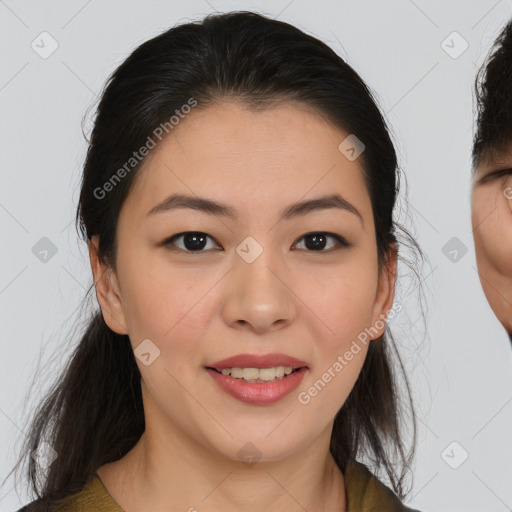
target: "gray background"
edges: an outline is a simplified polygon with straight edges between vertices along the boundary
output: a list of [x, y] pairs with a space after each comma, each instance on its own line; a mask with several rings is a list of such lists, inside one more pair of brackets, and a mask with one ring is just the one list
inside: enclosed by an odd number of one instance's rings
[[[409, 503], [425, 512], [511, 511], [512, 507], [512, 440], [512, 357], [507, 337], [485, 301], [476, 270], [470, 220], [470, 156], [473, 122], [472, 84], [475, 74], [499, 28], [512, 16], [512, 1], [429, 1], [423, 0], [369, 1], [320, 1], [292, 0], [251, 2], [210, 0], [184, 1], [30, 1], [0, 0], [0, 37], [3, 63], [0, 70], [1, 148], [0, 226], [1, 234], [0, 308], [2, 332], [0, 423], [0, 477], [2, 481], [13, 466], [26, 423], [26, 416], [77, 340], [67, 338], [85, 291], [92, 282], [85, 244], [77, 240], [73, 222], [86, 146], [80, 123], [110, 73], [137, 45], [177, 23], [199, 18], [215, 10], [255, 10], [294, 24], [328, 43], [351, 64], [375, 92], [391, 126], [408, 183], [408, 204], [402, 200], [409, 222], [429, 259], [421, 273], [428, 307], [426, 323], [422, 323], [416, 291], [402, 287], [397, 298], [405, 308], [393, 323], [416, 397], [420, 425], [414, 483]], [[12, 475], [0, 489], [0, 510], [14, 510], [29, 500], [22, 487], [17, 494]], [[45, 30], [59, 43], [56, 51], [44, 60], [30, 45]], [[31, 250], [42, 237], [48, 237], [58, 250], [43, 263]], [[38, 364], [45, 365], [27, 402], [27, 395]], [[455, 236], [456, 262], [446, 256], [454, 247], [443, 248]], [[463, 40], [451, 35], [455, 30], [470, 46], [461, 55]], [[448, 37], [451, 52], [448, 56], [441, 43]], [[91, 125], [91, 113], [85, 123], [86, 134]]]

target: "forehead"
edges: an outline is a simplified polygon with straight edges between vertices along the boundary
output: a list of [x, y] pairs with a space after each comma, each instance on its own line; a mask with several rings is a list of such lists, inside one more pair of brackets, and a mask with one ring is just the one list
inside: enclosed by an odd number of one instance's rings
[[339, 146], [349, 134], [335, 126], [314, 111], [301, 104], [289, 102], [259, 111], [251, 111], [237, 102], [222, 102], [203, 109], [198, 108], [189, 115], [153, 150], [138, 173], [130, 195], [137, 198], [137, 205], [151, 206], [168, 194], [177, 190], [192, 194], [221, 198], [226, 202], [236, 202], [242, 209], [245, 200], [261, 206], [275, 202], [280, 205], [294, 202], [304, 197], [339, 192], [364, 209], [371, 206], [365, 183], [362, 158], [351, 161], [340, 151]]

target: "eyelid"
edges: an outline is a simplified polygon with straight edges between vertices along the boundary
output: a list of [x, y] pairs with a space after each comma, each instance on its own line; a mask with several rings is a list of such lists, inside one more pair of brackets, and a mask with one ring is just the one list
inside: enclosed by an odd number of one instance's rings
[[[332, 248], [325, 250], [320, 250], [316, 251], [312, 250], [302, 250], [309, 253], [328, 253], [333, 251], [337, 248], [347, 248], [352, 246], [353, 244], [349, 242], [342, 236], [331, 232], [318, 230], [320, 231], [311, 231], [304, 234], [299, 237], [294, 244], [295, 245], [306, 237], [319, 234], [327, 237], [328, 238], [333, 238], [337, 243], [337, 247]], [[202, 235], [212, 240], [216, 245], [221, 246], [212, 236], [200, 231], [185, 231], [170, 236], [163, 240], [158, 246], [170, 246], [174, 249], [181, 252], [191, 254], [197, 254], [209, 252], [211, 250], [190, 251], [182, 249], [173, 245], [173, 242], [183, 236], [192, 233]]]
[[[338, 248], [347, 248], [352, 246], [353, 244], [349, 243], [343, 236], [333, 233], [326, 231], [311, 231], [300, 236], [297, 240], [300, 241], [305, 238], [313, 235], [320, 234], [326, 236], [326, 237], [336, 239]], [[315, 251], [311, 250], [312, 251], [305, 250], [305, 252], [312, 253], [327, 253], [331, 252], [337, 248], [335, 247], [330, 249], [324, 250]]]
[[196, 251], [188, 251], [180, 248], [174, 245], [174, 242], [178, 239], [186, 235], [191, 234], [195, 234], [202, 235], [210, 239], [218, 246], [221, 246], [215, 239], [215, 238], [208, 234], [204, 232], [198, 231], [185, 231], [183, 232], [177, 233], [166, 238], [157, 245], [162, 246], [171, 246], [173, 250], [185, 253], [192, 254], [198, 254], [203, 253], [210, 252], [210, 250], [204, 251], [206, 250]]

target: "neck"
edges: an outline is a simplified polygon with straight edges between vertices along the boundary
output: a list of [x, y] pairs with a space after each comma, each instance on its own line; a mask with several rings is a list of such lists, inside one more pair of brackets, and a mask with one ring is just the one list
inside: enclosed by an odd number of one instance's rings
[[270, 510], [286, 510], [290, 512], [312, 512], [328, 510], [346, 512], [346, 496], [343, 476], [328, 450], [328, 438], [317, 441], [301, 453], [293, 454], [285, 459], [269, 461], [261, 460], [250, 463], [225, 458], [199, 444], [184, 433], [165, 435], [146, 424], [146, 430], [134, 448], [120, 460], [103, 466], [97, 472], [112, 496], [126, 512], [137, 512], [145, 510], [182, 510], [187, 512], [230, 511], [266, 512]]

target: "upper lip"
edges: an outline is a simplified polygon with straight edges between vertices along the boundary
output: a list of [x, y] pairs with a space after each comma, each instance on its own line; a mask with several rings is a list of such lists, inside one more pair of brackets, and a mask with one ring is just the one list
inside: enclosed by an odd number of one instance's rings
[[279, 366], [288, 367], [292, 367], [292, 369], [297, 369], [303, 367], [307, 367], [307, 363], [296, 358], [280, 353], [271, 353], [262, 355], [248, 354], [239, 354], [210, 364], [205, 367], [220, 370], [227, 368], [267, 368]]

